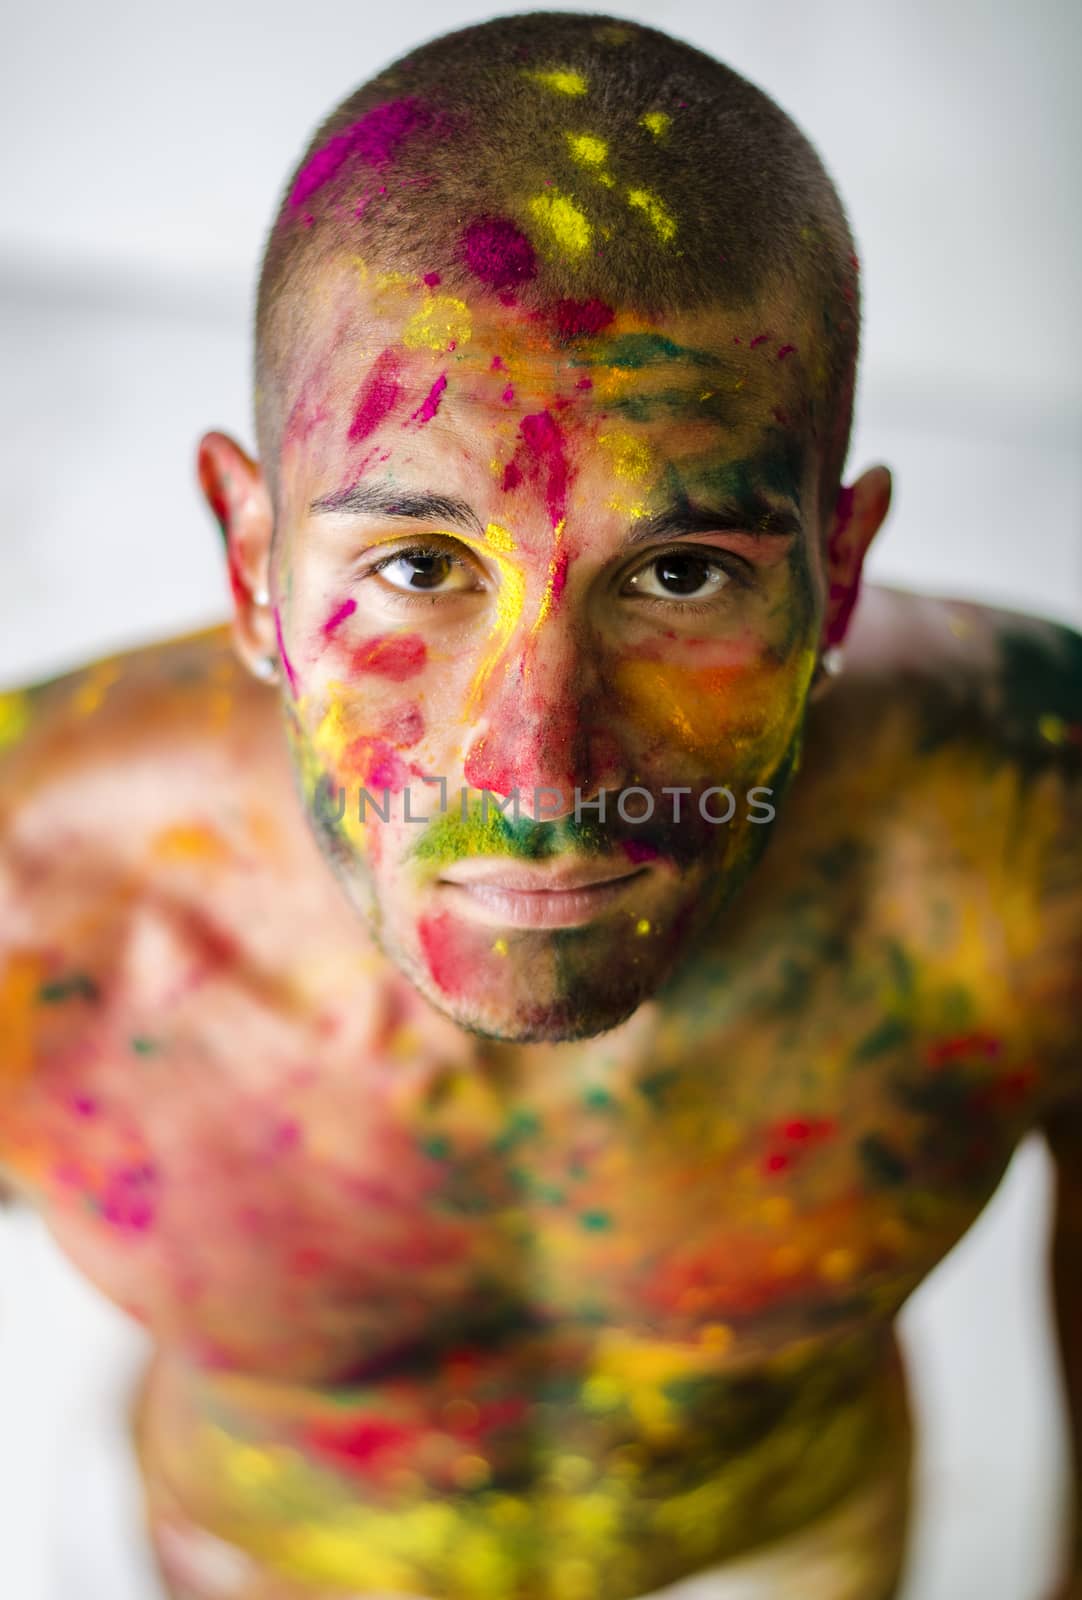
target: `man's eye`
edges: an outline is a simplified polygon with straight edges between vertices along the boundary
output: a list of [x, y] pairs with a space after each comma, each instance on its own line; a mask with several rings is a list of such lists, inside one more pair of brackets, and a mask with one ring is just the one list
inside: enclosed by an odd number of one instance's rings
[[406, 592], [422, 593], [458, 591], [474, 587], [469, 573], [463, 563], [445, 550], [417, 548], [401, 552], [380, 562], [373, 570], [392, 588]]
[[718, 561], [692, 554], [672, 553], [658, 557], [628, 579], [628, 586], [645, 597], [678, 600], [709, 600], [730, 582], [730, 575]]

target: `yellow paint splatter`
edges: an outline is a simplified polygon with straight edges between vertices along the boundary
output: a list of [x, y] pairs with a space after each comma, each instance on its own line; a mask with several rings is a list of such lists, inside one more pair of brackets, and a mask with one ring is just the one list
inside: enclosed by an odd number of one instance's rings
[[230, 851], [218, 831], [208, 824], [180, 824], [161, 831], [151, 840], [150, 851], [152, 859], [161, 862], [199, 861], [209, 863], [220, 863], [230, 859]]
[[648, 919], [642, 918], [637, 921], [635, 931], [637, 935], [642, 936], [648, 935], [651, 930], [651, 924]]
[[646, 441], [626, 432], [611, 432], [599, 435], [598, 441], [608, 455], [612, 469], [619, 478], [638, 483], [647, 477], [652, 467], [652, 452]]
[[33, 1065], [34, 1007], [38, 990], [45, 977], [44, 965], [39, 958], [30, 956], [15, 956], [8, 963], [0, 981], [0, 1086], [13, 1087], [29, 1075]]
[[851, 1279], [856, 1271], [858, 1263], [854, 1252], [844, 1247], [837, 1247], [827, 1252], [819, 1259], [819, 1274], [828, 1281], [841, 1284]]
[[588, 248], [592, 237], [592, 227], [584, 212], [571, 198], [555, 190], [535, 197], [529, 203], [529, 210], [535, 221], [548, 235], [551, 243], [567, 255], [576, 256]]
[[539, 607], [538, 614], [531, 631], [536, 633], [550, 612], [556, 576], [560, 566], [560, 547], [565, 523], [565, 519], [561, 518], [554, 528], [553, 550], [549, 560], [545, 590]]
[[29, 724], [30, 718], [30, 698], [25, 692], [16, 691], [0, 694], [0, 750], [12, 745], [23, 736]]
[[575, 134], [568, 132], [566, 136], [572, 157], [581, 164], [593, 167], [600, 167], [606, 160], [608, 153], [608, 146], [606, 141], [594, 135], [588, 134]]
[[1065, 742], [1067, 735], [1067, 725], [1063, 718], [1053, 713], [1044, 713], [1039, 716], [1037, 725], [1040, 736], [1049, 743], [1058, 744]]
[[517, 548], [513, 537], [509, 531], [501, 525], [491, 521], [485, 527], [485, 537], [488, 544], [499, 550], [512, 551]]
[[498, 938], [494, 942], [491, 948], [494, 953], [502, 957], [507, 955], [508, 951], [508, 946], [506, 940], [502, 938]]
[[557, 70], [528, 72], [527, 76], [558, 93], [574, 97], [581, 96], [587, 92], [588, 84], [584, 76], [576, 71], [555, 69]]
[[471, 336], [472, 324], [469, 309], [463, 301], [453, 296], [431, 296], [414, 314], [407, 323], [402, 336], [402, 342], [409, 349], [427, 349], [442, 351], [467, 341]]
[[675, 221], [659, 197], [645, 189], [635, 188], [628, 191], [628, 202], [630, 206], [643, 212], [649, 222], [663, 242], [668, 242], [675, 236], [677, 229]]
[[645, 114], [640, 118], [640, 125], [646, 128], [656, 138], [661, 138], [667, 133], [671, 125], [672, 118], [668, 113], [661, 111], [653, 111]]
[[734, 1341], [735, 1337], [733, 1330], [730, 1326], [722, 1323], [710, 1323], [703, 1327], [700, 1334], [701, 1342], [715, 1352], [719, 1353], [730, 1348]]

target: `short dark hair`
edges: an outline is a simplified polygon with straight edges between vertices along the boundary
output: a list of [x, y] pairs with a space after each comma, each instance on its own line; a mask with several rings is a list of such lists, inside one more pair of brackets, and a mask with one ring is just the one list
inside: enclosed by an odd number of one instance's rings
[[829, 510], [841, 479], [851, 427], [860, 319], [857, 257], [842, 202], [816, 151], [784, 111], [752, 83], [705, 53], [652, 28], [602, 15], [541, 12], [494, 19], [440, 37], [402, 56], [344, 100], [319, 127], [285, 189], [263, 256], [256, 313], [256, 423], [260, 449], [272, 472], [282, 426], [277, 376], [282, 351], [304, 333], [303, 301], [322, 262], [340, 254], [360, 254], [379, 269], [439, 274], [442, 294], [483, 286], [532, 310], [570, 307], [563, 330], [569, 340], [596, 332], [589, 308], [608, 304], [656, 315], [714, 305], [737, 309], [795, 293], [813, 329], [812, 408], [822, 461], [820, 505]]

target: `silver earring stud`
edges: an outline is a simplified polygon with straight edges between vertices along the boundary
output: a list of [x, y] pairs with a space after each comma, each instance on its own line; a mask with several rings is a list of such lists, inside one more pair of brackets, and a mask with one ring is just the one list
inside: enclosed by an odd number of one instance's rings
[[274, 681], [277, 676], [277, 662], [273, 656], [268, 655], [259, 658], [253, 663], [252, 670], [259, 679], [265, 682]]
[[825, 674], [831, 677], [837, 677], [843, 669], [843, 652], [841, 646], [831, 646], [824, 650], [821, 659], [822, 668]]
[[257, 606], [265, 608], [269, 605], [270, 598], [268, 589], [264, 587], [260, 587], [253, 591], [252, 599]]

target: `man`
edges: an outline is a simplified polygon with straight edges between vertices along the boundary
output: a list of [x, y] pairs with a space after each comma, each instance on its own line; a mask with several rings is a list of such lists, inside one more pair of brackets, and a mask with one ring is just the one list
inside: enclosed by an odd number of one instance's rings
[[913, 1441], [894, 1315], [987, 1202], [1022, 1134], [1042, 1126], [1059, 1164], [1055, 1281], [1072, 1415], [1079, 1411], [1082, 1091], [1077, 995], [1082, 941], [1082, 644], [1070, 631], [1001, 611], [878, 588], [857, 601], [863, 558], [889, 507], [885, 467], [843, 482], [858, 342], [857, 263], [842, 207], [813, 150], [774, 103], [728, 69], [657, 32], [602, 17], [540, 14], [495, 21], [436, 41], [391, 66], [332, 113], [289, 181], [266, 251], [257, 312], [257, 463], [221, 433], [203, 439], [199, 475], [228, 545], [234, 624], [101, 663], [4, 701], [1, 1139], [4, 1167], [79, 1267], [151, 1331], [157, 1350], [135, 1424], [151, 1532], [168, 1593], [183, 1600], [415, 1595], [619, 1600], [649, 1594], [883, 1600], [899, 1591]]

